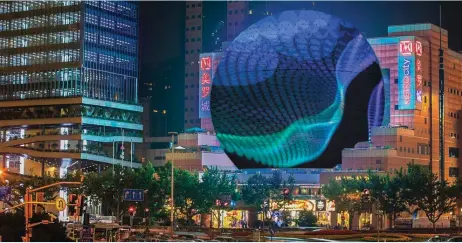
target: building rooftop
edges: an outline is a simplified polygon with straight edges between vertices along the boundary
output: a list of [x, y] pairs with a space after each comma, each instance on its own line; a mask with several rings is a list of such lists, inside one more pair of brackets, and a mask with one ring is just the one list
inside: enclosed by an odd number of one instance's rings
[[433, 30], [437, 32], [441, 31], [443, 35], [448, 35], [448, 31], [435, 25], [428, 23], [419, 23], [421, 24], [417, 24], [397, 25], [392, 25], [388, 27], [388, 34], [402, 32], [409, 32], [420, 31]]

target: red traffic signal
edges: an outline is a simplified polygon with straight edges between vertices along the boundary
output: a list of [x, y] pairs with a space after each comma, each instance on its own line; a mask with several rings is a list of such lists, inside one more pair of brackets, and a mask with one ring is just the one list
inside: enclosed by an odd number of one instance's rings
[[149, 208], [145, 208], [145, 212], [149, 212]]
[[135, 210], [135, 208], [131, 206], [131, 208], [130, 206], [128, 211], [131, 213], [133, 213]]

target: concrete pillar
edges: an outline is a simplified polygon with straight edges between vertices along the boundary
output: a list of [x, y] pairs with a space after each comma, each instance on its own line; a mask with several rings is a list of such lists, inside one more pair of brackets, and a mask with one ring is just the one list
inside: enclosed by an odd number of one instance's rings
[[351, 229], [354, 230], [358, 230], [359, 228], [360, 214], [357, 212], [352, 212], [353, 216], [353, 218], [351, 224]]
[[337, 226], [338, 222], [339, 222], [338, 217], [338, 213], [336, 212], [329, 212], [330, 216], [330, 225], [333, 227]]

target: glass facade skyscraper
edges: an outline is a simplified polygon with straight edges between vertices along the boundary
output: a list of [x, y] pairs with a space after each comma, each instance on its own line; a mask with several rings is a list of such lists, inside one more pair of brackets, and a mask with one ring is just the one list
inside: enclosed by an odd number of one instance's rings
[[137, 17], [137, 4], [128, 2], [74, 1], [31, 2], [2, 2], [0, 6], [1, 21], [0, 26], [1, 36], [0, 43], [1, 55], [0, 64], [3, 71], [0, 77], [0, 100], [8, 100], [79, 96], [125, 103], [137, 103]]
[[[76, 169], [69, 167], [105, 169], [100, 166], [115, 163], [134, 167], [139, 166], [130, 155], [134, 143], [142, 141], [140, 132], [142, 128], [140, 117], [143, 108], [138, 105], [137, 83], [138, 77], [138, 3], [121, 1], [15, 1], [13, 2], [0, 2], [0, 136], [1, 141], [0, 152], [3, 156], [2, 164], [12, 172], [40, 175], [57, 168], [64, 169]], [[35, 168], [34, 163], [42, 164], [41, 169]]]

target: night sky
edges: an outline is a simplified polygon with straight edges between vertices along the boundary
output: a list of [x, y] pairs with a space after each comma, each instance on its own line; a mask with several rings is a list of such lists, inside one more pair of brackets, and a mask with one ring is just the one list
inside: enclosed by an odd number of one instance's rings
[[[449, 44], [452, 49], [462, 51], [462, 2], [333, 2], [329, 1], [323, 2], [291, 2], [281, 1], [279, 2], [268, 2], [270, 10], [275, 13], [287, 10], [305, 9], [321, 11], [341, 18], [353, 24], [368, 37], [378, 37], [387, 35], [387, 26], [417, 23], [431, 23], [439, 25], [439, 4], [443, 6], [442, 26], [449, 31]], [[185, 2], [147, 2], [141, 2], [140, 25], [141, 80], [161, 63], [171, 59], [179, 58], [184, 55]], [[213, 4], [224, 14], [215, 13], [211, 16], [207, 16], [203, 21], [217, 22], [221, 20], [225, 20], [226, 12], [221, 9], [226, 9], [226, 1], [209, 3], [205, 4]]]

